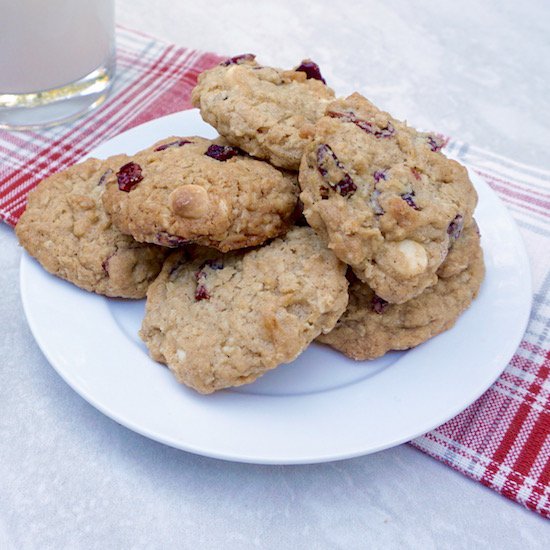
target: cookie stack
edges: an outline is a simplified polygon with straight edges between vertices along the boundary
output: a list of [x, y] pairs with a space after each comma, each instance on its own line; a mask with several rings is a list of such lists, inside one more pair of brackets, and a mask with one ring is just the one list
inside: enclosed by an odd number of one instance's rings
[[464, 168], [441, 153], [442, 142], [435, 136], [420, 133], [379, 110], [359, 94], [337, 100], [312, 60], [288, 71], [259, 65], [251, 54], [234, 57], [201, 75], [192, 97], [203, 118], [217, 129], [221, 137], [212, 141], [196, 136], [171, 136], [130, 157], [121, 154], [103, 161], [91, 159], [44, 180], [29, 196], [28, 208], [15, 229], [21, 243], [49, 271], [97, 294], [130, 298], [147, 296], [146, 313], [140, 333], [154, 359], [168, 365], [179, 381], [202, 393], [252, 382], [268, 370], [293, 360], [316, 338], [355, 359], [373, 359], [393, 349], [408, 349], [451, 327], [476, 296], [484, 274], [483, 258], [473, 212], [478, 198]]

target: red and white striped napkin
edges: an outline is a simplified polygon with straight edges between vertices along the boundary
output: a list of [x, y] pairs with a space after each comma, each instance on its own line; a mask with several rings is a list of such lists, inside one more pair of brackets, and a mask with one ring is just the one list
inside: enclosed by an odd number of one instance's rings
[[[413, 445], [443, 462], [546, 517], [550, 516], [550, 253], [550, 172], [536, 169], [455, 141], [449, 141], [447, 150], [483, 177], [508, 206], [518, 223], [528, 248], [532, 265], [535, 294], [531, 319], [523, 341], [501, 377], [482, 397], [462, 413], [439, 428], [413, 441]], [[0, 218], [13, 227], [24, 209], [28, 192], [43, 178], [74, 163], [96, 146], [123, 131], [152, 119], [191, 107], [190, 93], [200, 72], [220, 61], [219, 56], [165, 44], [142, 34], [119, 27], [117, 31], [117, 79], [109, 99], [98, 109], [73, 125], [26, 133], [0, 132]]]
[[411, 442], [414, 446], [472, 478], [550, 519], [550, 171], [537, 169], [456, 141], [449, 141], [445, 150], [471, 168], [487, 182], [508, 207], [517, 222], [527, 247], [532, 270], [534, 295], [530, 320], [522, 342], [501, 376], [482, 397], [455, 418], [429, 433]]

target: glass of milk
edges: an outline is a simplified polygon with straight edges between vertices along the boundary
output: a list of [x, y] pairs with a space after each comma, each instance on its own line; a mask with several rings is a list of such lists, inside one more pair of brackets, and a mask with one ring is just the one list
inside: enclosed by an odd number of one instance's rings
[[114, 0], [0, 0], [0, 129], [32, 129], [70, 121], [101, 104], [109, 92], [115, 74]]

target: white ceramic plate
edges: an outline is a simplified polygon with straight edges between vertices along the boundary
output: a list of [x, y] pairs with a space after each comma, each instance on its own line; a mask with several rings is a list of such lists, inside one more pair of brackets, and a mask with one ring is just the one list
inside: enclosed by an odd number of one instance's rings
[[[313, 345], [292, 364], [281, 366], [250, 385], [204, 397], [177, 383], [167, 369], [151, 360], [137, 335], [144, 309], [144, 301], [113, 300], [89, 293], [46, 273], [34, 259], [24, 254], [21, 265], [21, 291], [25, 311], [33, 334], [50, 363], [74, 390], [105, 414], [125, 426], [155, 440], [194, 453], [243, 462], [281, 464], [321, 462], [367, 454], [405, 442], [428, 431], [452, 418], [479, 397], [501, 373], [521, 340], [531, 307], [531, 279], [526, 251], [512, 217], [488, 186], [472, 174], [480, 198], [476, 216], [481, 230], [487, 273], [479, 297], [451, 330], [408, 352], [391, 353], [376, 361], [354, 362], [323, 346]], [[139, 126], [102, 145], [90, 155], [102, 157], [117, 153], [132, 153], [168, 135], [216, 135], [201, 119], [196, 109], [171, 115]]]

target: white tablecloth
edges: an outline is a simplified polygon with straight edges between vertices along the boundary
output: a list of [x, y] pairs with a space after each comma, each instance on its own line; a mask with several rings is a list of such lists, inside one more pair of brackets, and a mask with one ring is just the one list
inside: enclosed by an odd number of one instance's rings
[[[102, 415], [77, 395], [55, 373], [37, 347], [24, 318], [18, 288], [20, 250], [10, 227], [0, 226], [0, 324], [0, 548], [208, 548], [438, 548], [543, 548], [550, 535], [549, 526], [543, 519], [406, 445], [377, 454], [341, 462], [308, 466], [274, 467], [235, 464], [188, 454], [141, 437]], [[441, 131], [525, 163], [550, 168], [550, 75], [549, 4], [542, 0], [522, 3], [498, 0], [450, 2], [392, 0], [342, 3], [327, 0], [262, 2], [247, 0], [196, 2], [117, 0], [118, 22], [182, 45], [231, 54], [254, 51], [262, 62], [291, 67], [306, 56], [318, 61], [328, 82], [341, 94], [358, 89], [382, 107], [416, 125]]]

